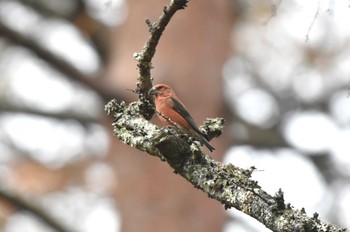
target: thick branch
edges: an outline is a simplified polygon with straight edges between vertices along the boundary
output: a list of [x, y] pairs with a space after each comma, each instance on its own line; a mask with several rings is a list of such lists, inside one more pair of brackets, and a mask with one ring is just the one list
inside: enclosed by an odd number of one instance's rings
[[[172, 17], [177, 11], [185, 8], [188, 1], [186, 0], [172, 0], [170, 4], [163, 9], [163, 13], [156, 22], [152, 23], [147, 19], [146, 22], [149, 27], [150, 34], [149, 38], [145, 44], [143, 50], [139, 53], [135, 53], [134, 56], [138, 63], [139, 77], [139, 81], [137, 85], [137, 91], [140, 95], [140, 99], [144, 103], [140, 106], [142, 114], [146, 119], [150, 119], [154, 113], [154, 109], [148, 105], [150, 101], [151, 103], [151, 99], [148, 95], [148, 91], [152, 86], [152, 80], [150, 71], [153, 66], [151, 62], [156, 50], [156, 47], [162, 34], [169, 22]], [[145, 97], [146, 101], [143, 100]]]
[[[197, 142], [191, 143], [185, 140], [179, 135], [166, 128], [160, 128], [144, 119], [140, 113], [139, 106], [142, 102], [134, 102], [127, 106], [124, 102], [118, 104], [114, 99], [106, 105], [106, 109], [109, 114], [113, 115], [114, 119], [113, 127], [114, 133], [121, 141], [130, 146], [146, 152], [153, 156], [157, 156], [169, 163], [176, 173], [180, 175], [190, 182], [195, 187], [203, 191], [210, 197], [219, 201], [227, 208], [233, 207], [256, 219], [273, 231], [279, 232], [292, 231], [307, 232], [311, 231], [316, 232], [338, 232], [346, 230], [337, 226], [325, 223], [319, 220], [317, 212], [311, 218], [306, 215], [305, 210], [294, 209], [291, 205], [284, 202], [283, 192], [279, 191], [273, 196], [268, 194], [259, 186], [257, 182], [251, 179], [251, 175], [255, 168], [242, 169], [230, 164], [226, 165], [214, 160], [202, 152]], [[212, 129], [211, 133], [222, 130], [222, 120], [218, 119], [214, 119], [209, 122], [211, 125], [205, 128]]]
[[26, 200], [22, 197], [17, 194], [14, 193], [4, 189], [0, 187], [0, 198], [1, 198], [9, 202], [20, 209], [28, 211], [41, 220], [46, 224], [52, 228], [59, 232], [68, 232], [71, 230], [68, 230], [65, 226], [60, 223], [46, 212], [41, 208], [33, 203], [33, 202]]
[[[164, 13], [155, 24], [146, 21], [149, 26], [151, 35], [142, 52], [135, 55], [135, 59], [139, 62], [139, 82], [136, 90], [140, 95], [140, 101], [126, 105], [125, 102], [118, 103], [114, 100], [110, 101], [104, 109], [114, 117], [113, 128], [114, 133], [122, 142], [154, 156], [158, 157], [165, 161], [179, 174], [199, 189], [208, 194], [208, 196], [219, 201], [227, 208], [233, 207], [258, 220], [273, 231], [294, 231], [307, 232], [346, 231], [337, 226], [324, 223], [319, 220], [316, 212], [313, 217], [308, 217], [303, 209], [299, 210], [293, 208], [290, 204], [285, 204], [282, 190], [272, 196], [267, 193], [250, 177], [255, 168], [247, 169], [241, 169], [231, 164], [225, 165], [214, 160], [202, 152], [199, 142], [190, 141], [169, 128], [160, 128], [147, 121], [154, 113], [153, 107], [149, 107], [148, 91], [152, 85], [150, 70], [152, 66], [151, 61], [160, 37], [171, 16], [179, 9], [183, 9], [188, 1], [182, 0], [172, 0], [169, 6], [164, 8]], [[210, 135], [220, 135], [223, 127], [223, 119], [210, 119], [203, 128]]]

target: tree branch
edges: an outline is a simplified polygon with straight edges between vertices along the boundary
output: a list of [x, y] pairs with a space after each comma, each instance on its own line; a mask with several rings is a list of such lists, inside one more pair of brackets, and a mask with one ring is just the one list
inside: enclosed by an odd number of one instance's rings
[[46, 49], [45, 49], [33, 40], [24, 36], [17, 32], [11, 29], [4, 24], [0, 22], [0, 36], [6, 38], [11, 42], [26, 48], [30, 50], [40, 58], [46, 61], [47, 63], [60, 72], [66, 75], [67, 77], [79, 82], [98, 93], [103, 99], [107, 101], [113, 98], [122, 99], [121, 96], [117, 95], [114, 90], [111, 89], [107, 86], [102, 84], [102, 83], [97, 77], [93, 77], [82, 73], [68, 62], [58, 57]]
[[172, 0], [168, 6], [164, 7], [163, 13], [156, 22], [152, 23], [146, 18], [146, 22], [149, 28], [150, 36], [146, 42], [143, 49], [140, 53], [135, 53], [134, 58], [138, 61], [138, 65], [139, 74], [137, 86], [137, 93], [139, 93], [139, 97], [143, 103], [140, 107], [141, 107], [141, 113], [146, 119], [150, 119], [153, 115], [155, 111], [154, 111], [153, 107], [149, 107], [149, 102], [152, 102], [152, 99], [148, 96], [148, 92], [152, 85], [152, 80], [150, 71], [153, 67], [151, 62], [156, 50], [156, 47], [162, 34], [169, 22], [173, 15], [179, 10], [184, 9], [187, 5], [188, 0]]
[[5, 113], [21, 113], [35, 115], [52, 118], [62, 120], [70, 119], [75, 120], [83, 124], [93, 123], [97, 123], [98, 122], [98, 118], [90, 115], [76, 113], [67, 111], [65, 112], [48, 112], [23, 105], [11, 104], [7, 102], [3, 101], [0, 101], [0, 114]]
[[[20, 0], [20, 2], [24, 5], [33, 9], [39, 13], [43, 15], [51, 17], [64, 18], [69, 18], [69, 14], [71, 14], [71, 12], [62, 12], [56, 9], [49, 8], [46, 3], [48, 2], [44, 2], [35, 0]], [[78, 3], [77, 4], [78, 6]]]
[[[256, 219], [273, 231], [280, 232], [290, 231], [307, 232], [340, 232], [346, 230], [337, 226], [325, 223], [318, 219], [318, 214], [314, 213], [313, 217], [308, 217], [303, 209], [299, 210], [284, 202], [283, 192], [280, 190], [273, 196], [269, 195], [259, 186], [257, 182], [251, 179], [251, 175], [255, 168], [246, 169], [242, 169], [231, 164], [226, 165], [214, 160], [202, 152], [198, 143], [187, 141], [173, 131], [167, 128], [160, 128], [144, 119], [141, 115], [140, 109], [141, 101], [131, 103], [130, 105], [126, 105], [124, 101], [118, 104], [116, 100], [112, 100], [105, 107], [106, 111], [114, 117], [113, 128], [114, 134], [124, 143], [130, 146], [158, 157], [165, 161], [180, 175], [190, 182], [193, 186], [203, 191], [211, 198], [215, 199], [224, 205], [225, 209], [233, 207]], [[223, 127], [223, 119], [213, 119], [206, 123], [206, 129], [209, 130], [209, 134], [219, 134]]]
[[[154, 109], [149, 102], [148, 91], [152, 85], [152, 79], [150, 73], [152, 66], [151, 61], [162, 33], [174, 13], [178, 10], [185, 8], [187, 0], [172, 0], [169, 6], [165, 7], [162, 15], [156, 23], [151, 23], [147, 20], [151, 35], [141, 53], [135, 54], [135, 58], [138, 62], [139, 74], [137, 90], [140, 100], [127, 105], [124, 101], [119, 103], [115, 100], [111, 100], [105, 107], [108, 114], [114, 116], [113, 131], [116, 137], [124, 143], [130, 146], [146, 152], [151, 155], [156, 156], [165, 161], [173, 168], [175, 172], [183, 177], [195, 187], [201, 190], [224, 205], [225, 209], [233, 207], [256, 219], [272, 230], [278, 232], [294, 231], [303, 232], [336, 232], [345, 231], [345, 229], [319, 221], [317, 212], [311, 217], [307, 216], [304, 209], [299, 210], [284, 202], [283, 192], [279, 190], [273, 197], [265, 192], [250, 176], [256, 168], [243, 169], [230, 164], [226, 165], [215, 160], [203, 153], [198, 142], [190, 140], [187, 136], [179, 135], [173, 130], [166, 127], [160, 128], [147, 121], [154, 113]], [[224, 120], [219, 118], [207, 120], [203, 126], [209, 135], [218, 136], [222, 132]]]
[[68, 11], [62, 11], [62, 9], [53, 9], [49, 2], [50, 1], [32, 0], [19, 0], [22, 4], [36, 11], [37, 13], [49, 18], [53, 18], [64, 19], [71, 21], [84, 35], [89, 37], [95, 50], [103, 62], [106, 62], [108, 50], [106, 47], [107, 42], [106, 35], [107, 27], [100, 22], [92, 17], [87, 13], [86, 4], [84, 0], [76, 0], [72, 1], [74, 6]]
[[0, 188], [0, 197], [9, 202], [20, 209], [25, 210], [31, 213], [42, 221], [49, 226], [59, 232], [71, 232], [65, 226], [60, 223], [54, 218], [50, 216], [50, 215], [37, 205], [36, 205], [31, 201], [26, 200], [22, 197], [1, 187]]

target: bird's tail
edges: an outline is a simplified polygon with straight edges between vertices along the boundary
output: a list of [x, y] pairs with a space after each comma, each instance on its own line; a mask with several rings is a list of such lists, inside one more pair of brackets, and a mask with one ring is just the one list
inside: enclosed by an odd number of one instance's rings
[[209, 152], [212, 152], [216, 149], [204, 138], [203, 137], [202, 141], [205, 146], [211, 151]]
[[211, 152], [213, 152], [215, 149], [207, 140], [203, 135], [198, 135], [197, 133], [197, 136], [195, 138], [201, 142], [201, 144], [206, 146], [210, 151]]
[[[205, 137], [204, 134], [200, 133], [200, 134], [196, 132], [197, 133], [192, 133], [194, 132], [190, 133], [190, 137], [191, 136], [200, 142], [201, 144], [206, 146], [210, 151], [211, 152], [213, 152], [215, 149], [208, 141]], [[191, 132], [190, 130], [189, 132]]]

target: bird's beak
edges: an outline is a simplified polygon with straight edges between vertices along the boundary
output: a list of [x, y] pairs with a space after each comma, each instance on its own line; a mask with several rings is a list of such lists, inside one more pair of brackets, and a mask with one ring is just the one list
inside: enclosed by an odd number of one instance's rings
[[150, 89], [148, 93], [149, 96], [155, 95], [159, 93], [159, 91], [157, 89], [153, 87], [153, 88]]

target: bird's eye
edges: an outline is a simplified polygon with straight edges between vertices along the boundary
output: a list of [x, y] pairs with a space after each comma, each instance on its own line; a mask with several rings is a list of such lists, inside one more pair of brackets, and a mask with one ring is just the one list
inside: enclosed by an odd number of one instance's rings
[[160, 90], [164, 89], [164, 86], [160, 86], [156, 89]]

